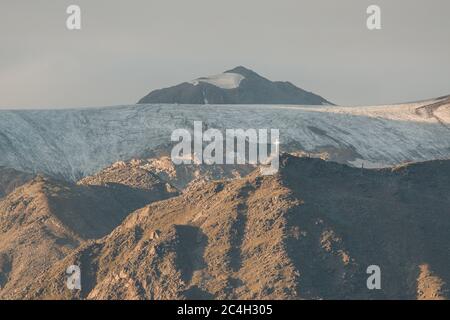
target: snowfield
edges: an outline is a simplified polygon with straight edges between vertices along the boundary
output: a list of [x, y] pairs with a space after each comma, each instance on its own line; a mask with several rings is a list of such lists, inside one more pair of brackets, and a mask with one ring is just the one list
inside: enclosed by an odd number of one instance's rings
[[220, 88], [225, 89], [235, 89], [239, 87], [241, 81], [246, 78], [245, 77], [241, 75], [236, 73], [226, 72], [227, 73], [222, 73], [220, 74], [207, 77], [199, 78], [191, 81], [190, 83], [194, 85], [198, 85], [200, 81], [201, 82], [208, 83]]
[[450, 97], [444, 97], [436, 100], [408, 104], [370, 107], [267, 105], [135, 105], [114, 107], [64, 110], [52, 110], [0, 111], [0, 165], [31, 172], [41, 172], [71, 179], [76, 179], [93, 173], [117, 161], [142, 156], [145, 152], [160, 146], [169, 144], [172, 131], [179, 128], [193, 129], [193, 121], [202, 121], [208, 128], [227, 129], [280, 129], [281, 149], [329, 155], [329, 159], [356, 166], [379, 167], [394, 165], [407, 161], [419, 161], [450, 158]]

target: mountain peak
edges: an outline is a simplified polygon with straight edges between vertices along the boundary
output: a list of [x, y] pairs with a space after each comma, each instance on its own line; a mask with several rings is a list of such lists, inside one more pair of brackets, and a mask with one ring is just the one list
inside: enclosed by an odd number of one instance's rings
[[203, 77], [171, 87], [152, 91], [137, 103], [142, 104], [162, 103], [171, 104], [282, 104], [305, 105], [330, 105], [331, 103], [320, 96], [297, 87], [289, 82], [271, 81], [261, 76], [252, 70], [242, 66], [238, 66], [234, 68], [217, 75]]
[[243, 76], [256, 76], [261, 77], [261, 76], [252, 70], [243, 66], [238, 66], [230, 70], [225, 71], [224, 73], [235, 73], [239, 74]]

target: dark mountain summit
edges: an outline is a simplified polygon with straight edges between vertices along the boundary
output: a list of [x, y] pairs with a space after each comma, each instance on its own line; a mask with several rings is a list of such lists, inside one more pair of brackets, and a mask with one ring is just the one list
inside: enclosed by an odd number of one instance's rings
[[297, 87], [289, 82], [271, 81], [244, 67], [240, 66], [235, 68], [213, 76], [199, 78], [189, 82], [185, 82], [175, 86], [153, 91], [139, 101], [138, 104], [153, 103], [205, 104], [290, 104], [313, 105], [327, 105], [332, 104], [320, 96]]

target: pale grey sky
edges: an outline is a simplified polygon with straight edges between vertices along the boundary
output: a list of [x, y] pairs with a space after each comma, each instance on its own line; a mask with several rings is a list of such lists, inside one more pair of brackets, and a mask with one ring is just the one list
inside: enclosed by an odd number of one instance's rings
[[[99, 106], [134, 103], [151, 90], [176, 84], [243, 65], [272, 80], [285, 80], [321, 95], [338, 104], [376, 104], [409, 101], [450, 94], [450, 0], [307, 0], [229, 0], [223, 1], [203, 0], [0, 0], [0, 109], [19, 108], [47, 108]], [[66, 7], [71, 4], [78, 4], [82, 10], [82, 31], [68, 31], [66, 27]], [[366, 7], [371, 4], [378, 4], [382, 10], [382, 31], [369, 31], [366, 27]]]

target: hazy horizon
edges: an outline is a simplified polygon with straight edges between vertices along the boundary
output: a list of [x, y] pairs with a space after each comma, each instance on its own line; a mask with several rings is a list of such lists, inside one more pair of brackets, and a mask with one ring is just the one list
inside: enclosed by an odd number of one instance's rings
[[[107, 0], [91, 1], [44, 0], [32, 2], [19, 0], [0, 3], [0, 36], [2, 43], [0, 53], [0, 109], [22, 109], [92, 107], [133, 104], [152, 90], [174, 85], [200, 77], [219, 73], [242, 65], [273, 81], [288, 81], [303, 89], [313, 92], [336, 104], [345, 105], [372, 105], [416, 101], [450, 94], [450, 44], [448, 40], [450, 21], [446, 16], [450, 10], [450, 1], [399, 0], [394, 2], [385, 0], [344, 0], [340, 2], [285, 0], [275, 2], [262, 0], [215, 2], [205, 0], [181, 1], [144, 0], [120, 1]], [[66, 29], [66, 8], [71, 4], [80, 5], [82, 12], [82, 31], [70, 31]], [[370, 31], [366, 28], [366, 7], [371, 4], [378, 4], [382, 10], [382, 30]]]

